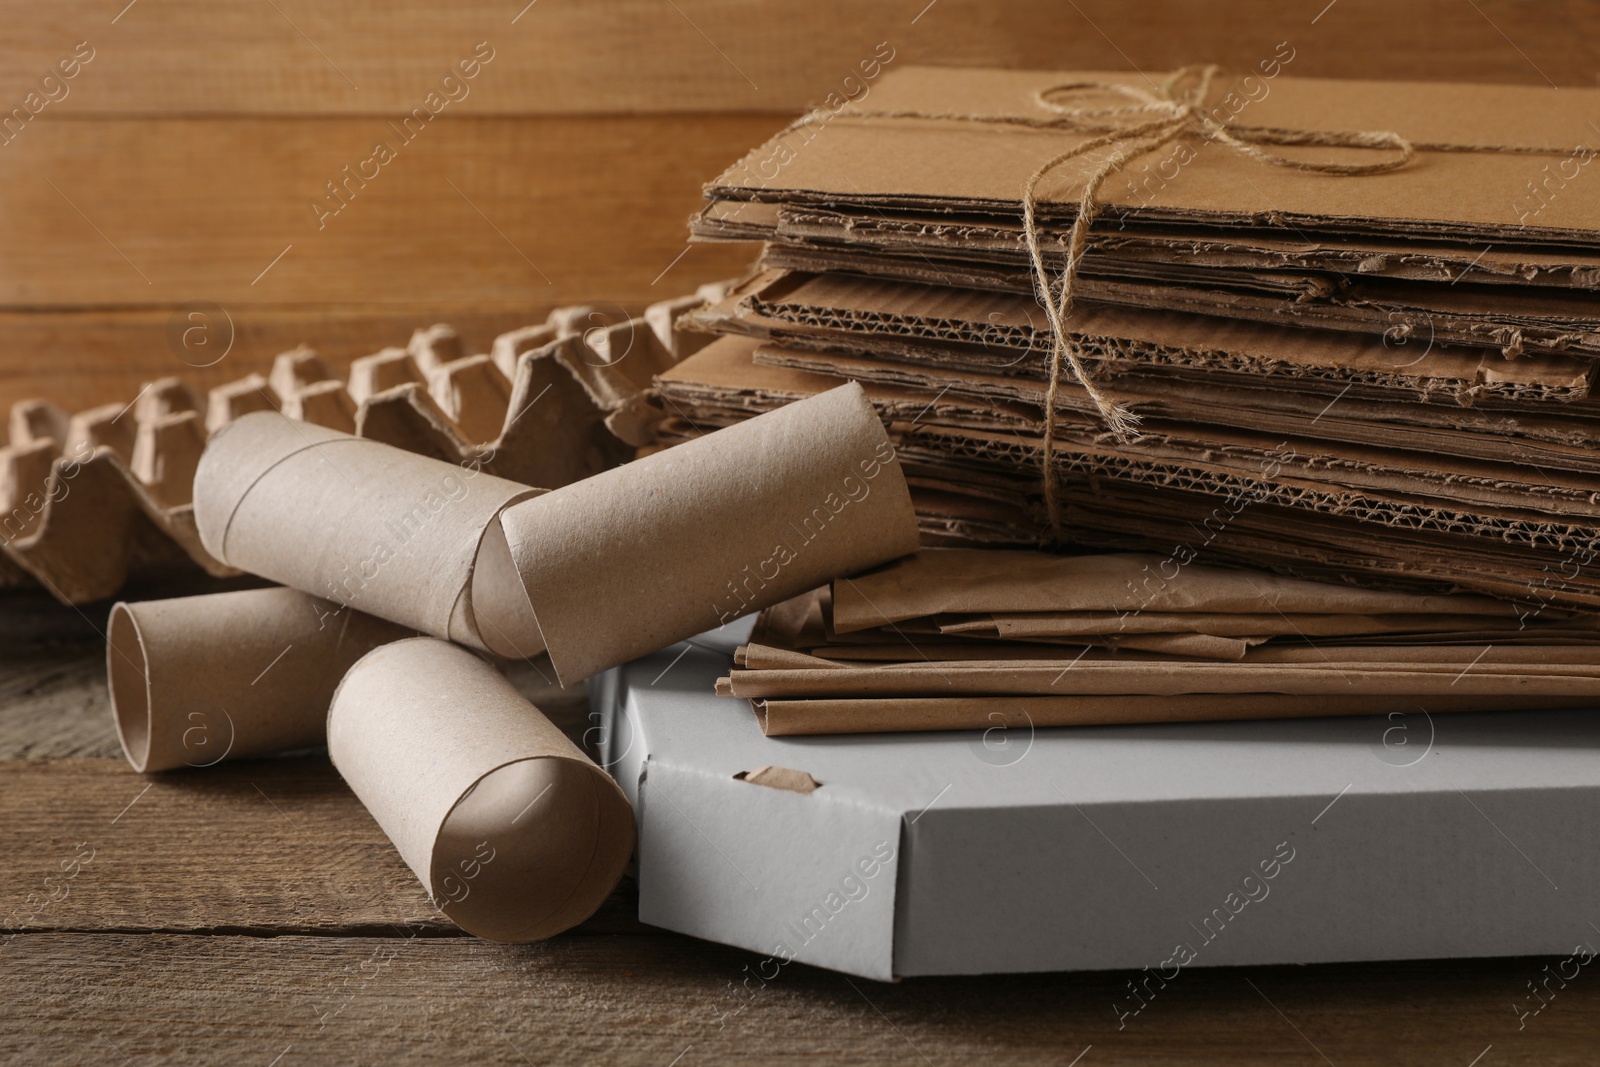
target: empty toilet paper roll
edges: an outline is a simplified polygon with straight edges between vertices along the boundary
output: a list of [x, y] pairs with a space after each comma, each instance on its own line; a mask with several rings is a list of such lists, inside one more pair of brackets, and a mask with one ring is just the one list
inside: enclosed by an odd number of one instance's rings
[[445, 914], [469, 933], [500, 941], [535, 941], [557, 934], [592, 915], [618, 881], [632, 853], [635, 826], [629, 802], [615, 783], [490, 665], [467, 650], [434, 639], [416, 638], [377, 648], [349, 669], [328, 710], [328, 743], [332, 761]]
[[327, 710], [334, 692], [349, 666], [379, 644], [410, 636], [415, 632], [292, 589], [270, 588], [164, 600], [118, 603], [112, 609], [108, 629], [107, 672], [112, 711], [123, 750], [134, 770], [143, 772], [202, 766], [324, 743]]
[[320, 426], [299, 423], [270, 411], [243, 415], [213, 436], [200, 460], [194, 486], [195, 522], [203, 545], [218, 559], [238, 568], [430, 634], [483, 648], [470, 599], [470, 578], [483, 533], [506, 505], [542, 492], [459, 465], [429, 458]]
[[509, 507], [487, 533], [474, 578], [473, 598], [490, 649], [504, 656], [529, 656], [545, 650], [564, 685], [830, 581], [917, 550], [918, 532], [908, 488], [885, 431], [859, 384], [851, 383]]

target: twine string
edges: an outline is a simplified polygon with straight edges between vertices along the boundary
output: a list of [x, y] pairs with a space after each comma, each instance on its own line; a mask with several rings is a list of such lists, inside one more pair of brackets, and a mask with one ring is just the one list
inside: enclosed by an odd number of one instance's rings
[[[1052, 117], [980, 115], [975, 113], [850, 109], [849, 117], [956, 121], [1076, 131], [1095, 135], [1045, 160], [1026, 180], [1021, 197], [1024, 237], [1031, 263], [1036, 298], [1048, 316], [1052, 340], [1042, 421], [1042, 465], [1044, 500], [1054, 538], [1061, 539], [1062, 528], [1055, 474], [1056, 412], [1064, 361], [1111, 433], [1123, 443], [1136, 435], [1140, 417], [1107, 395], [1088, 374], [1080, 347], [1068, 331], [1078, 275], [1090, 231], [1101, 206], [1099, 194], [1104, 182], [1131, 161], [1191, 133], [1225, 146], [1264, 165], [1335, 176], [1363, 176], [1391, 171], [1407, 165], [1415, 156], [1416, 146], [1397, 133], [1384, 131], [1331, 131], [1228, 127], [1205, 112], [1204, 105], [1221, 68], [1208, 65], [1180, 68], [1152, 91], [1131, 85], [1091, 81], [1062, 82], [1036, 90], [1033, 102]], [[1041, 185], [1059, 166], [1103, 149], [1111, 150], [1083, 179], [1067, 244], [1066, 261], [1058, 277], [1053, 278], [1042, 249], [1038, 211]], [[1300, 160], [1268, 152], [1262, 145], [1332, 147], [1394, 152], [1392, 157], [1364, 163]], [[1126, 97], [1131, 103], [1096, 108], [1070, 102], [1092, 92]], [[814, 113], [801, 119], [796, 126], [815, 122]]]
[[[1192, 132], [1225, 145], [1262, 164], [1315, 173], [1346, 176], [1378, 174], [1407, 165], [1415, 154], [1411, 144], [1394, 132], [1309, 131], [1272, 135], [1262, 143], [1395, 150], [1394, 157], [1365, 163], [1324, 162], [1295, 159], [1271, 153], [1215, 120], [1203, 107], [1220, 68], [1212, 66], [1179, 69], [1153, 93], [1136, 86], [1088, 82], [1051, 86], [1035, 92], [1035, 103], [1084, 129], [1102, 128], [1101, 134], [1049, 159], [1031, 175], [1023, 190], [1024, 235], [1032, 263], [1037, 294], [1048, 315], [1053, 335], [1042, 424], [1042, 479], [1045, 508], [1054, 538], [1061, 539], [1062, 525], [1055, 472], [1056, 417], [1063, 358], [1114, 436], [1123, 442], [1136, 434], [1139, 416], [1105, 395], [1087, 374], [1078, 345], [1066, 328], [1073, 305], [1075, 285], [1090, 231], [1099, 210], [1101, 185], [1130, 161]], [[1066, 263], [1052, 295], [1036, 216], [1039, 184], [1060, 165], [1105, 146], [1116, 147], [1084, 180], [1069, 237]], [[1131, 97], [1133, 104], [1099, 109], [1069, 106], [1061, 101], [1063, 94], [1095, 90]], [[1125, 126], [1118, 120], [1154, 116]], [[1179, 88], [1192, 78], [1191, 88]]]

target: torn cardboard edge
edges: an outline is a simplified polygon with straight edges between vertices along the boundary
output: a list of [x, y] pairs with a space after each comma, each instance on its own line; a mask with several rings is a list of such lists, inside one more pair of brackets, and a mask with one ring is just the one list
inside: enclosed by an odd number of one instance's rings
[[[1579, 414], [1593, 405], [1559, 406], [1550, 415], [1477, 406], [1465, 421], [1460, 408], [1371, 400], [1346, 394], [1331, 408], [1328, 399], [1291, 390], [1254, 390], [1176, 380], [1166, 383], [1145, 378], [1136, 386], [1126, 381], [1118, 385], [1118, 394], [1153, 432], [1175, 432], [1179, 425], [1212, 425], [1368, 447], [1378, 446], [1506, 464], [1600, 474], [1600, 435], [1593, 418]], [[1010, 413], [1008, 400], [1042, 409], [1046, 393], [1042, 383], [912, 361], [905, 352], [885, 358], [857, 354], [844, 346], [797, 346], [760, 343], [749, 352], [753, 364], [934, 393], [942, 401], [928, 412], [942, 422], [973, 419], [962, 407], [989, 406], [993, 414]], [[1057, 399], [1060, 411], [1086, 411], [1085, 399], [1068, 389]], [[675, 380], [663, 375], [662, 394], [674, 396]]]
[[[1600, 318], [1594, 318], [1591, 295], [1547, 288], [1522, 293], [1505, 285], [1482, 292], [1468, 286], [1435, 289], [1430, 283], [1347, 280], [1337, 284], [1316, 276], [1254, 276], [1224, 268], [1212, 268], [1199, 277], [1151, 263], [1116, 273], [1083, 270], [1075, 283], [1074, 318], [1101, 307], [1219, 317], [1270, 325], [1372, 336], [1391, 342], [1403, 336], [1401, 323], [1428, 342], [1492, 350], [1508, 361], [1538, 355], [1593, 359], [1600, 355]], [[766, 268], [811, 273], [844, 272], [882, 280], [965, 288], [1000, 294], [1033, 296], [1031, 265], [978, 263], [918, 252], [905, 254], [768, 244], [760, 262]]]
[[[1162, 369], [1231, 376], [1235, 384], [1336, 382], [1407, 400], [1536, 402], [1585, 399], [1596, 371], [1591, 361], [1544, 354], [1507, 362], [1475, 350], [1280, 326], [1177, 311], [1136, 312], [1109, 306], [1087, 306], [1073, 313], [1073, 339], [1101, 378], [1114, 385], [1119, 377]], [[749, 276], [722, 302], [694, 314], [695, 321], [712, 333], [738, 331], [786, 342], [806, 336], [890, 338], [966, 347], [947, 356], [966, 360], [969, 369], [1041, 378], [1051, 339], [1043, 314], [1032, 296], [977, 292], [948, 285], [784, 271], [764, 271]], [[934, 347], [927, 355], [946, 355], [946, 350]]]
[[[1089, 233], [1083, 269], [1093, 271], [1098, 263], [1181, 265], [1197, 269], [1218, 268], [1263, 272], [1316, 272], [1449, 283], [1458, 282], [1591, 290], [1600, 288], [1600, 256], [1577, 246], [1537, 250], [1510, 246], [1474, 250], [1446, 241], [1329, 234], [1312, 241], [1302, 234], [1241, 230], [1223, 234], [1148, 224]], [[775, 241], [825, 247], [957, 253], [970, 259], [1026, 259], [1025, 239], [1020, 223], [960, 214], [839, 210], [820, 205], [786, 206], [748, 201], [712, 201], [691, 219], [692, 239], [711, 241]], [[1043, 233], [1040, 240], [1048, 253], [1065, 254], [1066, 233]]]
[[[1592, 537], [1575, 521], [1560, 531], [1532, 510], [1476, 507], [1466, 527], [1455, 521], [1463, 509], [1448, 501], [1350, 491], [1309, 477], [1277, 486], [1247, 464], [1182, 461], [1150, 461], [1112, 445], [1094, 444], [1056, 454], [1070, 535], [1084, 545], [1149, 548], [1168, 553], [1197, 543], [1229, 560], [1284, 569], [1312, 578], [1387, 584], [1475, 587], [1498, 596], [1572, 606], [1600, 603], [1592, 580], [1568, 566], [1557, 582], [1552, 570], [1569, 558], [1581, 562]], [[943, 544], [1019, 544], [1019, 536], [1045, 540], [1038, 507], [1037, 436], [1024, 429], [986, 431], [963, 426], [947, 414], [974, 402], [905, 387], [869, 386], [875, 404], [910, 415], [890, 424], [909, 477], [919, 488], [920, 516], [925, 532]], [[834, 385], [836, 377], [751, 364], [752, 343], [725, 337], [658, 379], [658, 386], [687, 417], [721, 425]], [[1301, 510], [1318, 523], [1313, 529], [1294, 516], [1294, 536], [1270, 535]], [[919, 486], [931, 476], [940, 488], [930, 497]], [[674, 435], [688, 430], [672, 423]]]
[[809, 774], [803, 771], [772, 765], [763, 765], [748, 771], [743, 771], [733, 775], [735, 779], [764, 787], [806, 795], [814, 792], [822, 785]]

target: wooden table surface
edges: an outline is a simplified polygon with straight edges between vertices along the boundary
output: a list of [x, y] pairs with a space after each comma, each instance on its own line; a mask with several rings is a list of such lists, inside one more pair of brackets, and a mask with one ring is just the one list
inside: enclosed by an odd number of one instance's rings
[[[505, 946], [463, 936], [430, 906], [418, 882], [322, 754], [228, 764], [205, 770], [141, 777], [121, 759], [108, 711], [100, 636], [104, 605], [75, 612], [28, 593], [0, 599], [0, 975], [0, 1062], [65, 1063], [531, 1063], [705, 1064], [782, 1063], [964, 1064], [985, 1057], [1030, 1064], [1477, 1064], [1593, 1064], [1600, 1044], [1600, 981], [1581, 971], [1536, 1015], [1519, 1017], [1550, 958], [1191, 970], [1120, 1028], [1111, 1002], [1127, 1000], [1125, 972], [870, 982], [794, 964], [766, 986], [757, 977], [760, 956], [639, 925], [630, 879], [587, 924], [541, 945]], [[534, 690], [534, 698], [576, 736], [588, 726], [579, 694]]]
[[[1211, 60], [1243, 72], [1289, 43], [1293, 74], [1595, 86], [1600, 65], [1600, 4], [1525, 0], [1067, 0], [513, 0], [215, 3], [210, 0], [0, 0], [0, 115], [37, 111], [0, 135], [0, 403], [43, 395], [71, 409], [131, 399], [145, 380], [174, 372], [209, 386], [267, 367], [274, 353], [306, 341], [337, 363], [405, 340], [413, 327], [452, 321], [472, 349], [565, 303], [643, 304], [739, 271], [751, 249], [685, 245], [700, 186], [807, 105], [850, 87], [861, 62], [888, 43], [895, 62], [1154, 71]], [[1113, 1006], [1132, 974], [1104, 973], [872, 983], [795, 965], [765, 987], [751, 977], [757, 956], [639, 926], [630, 882], [582, 928], [538, 946], [506, 947], [461, 936], [429, 906], [418, 883], [321, 754], [142, 778], [120, 759], [107, 707], [100, 636], [107, 605], [64, 608], [28, 592], [0, 597], [0, 1063], [626, 1063], [965, 1063], [983, 1058], [1041, 1064], [1580, 1064], [1600, 1058], [1600, 979], [1582, 971], [1536, 1015], [1518, 1017], [1550, 959], [1193, 970], [1119, 1030]], [[495, 51], [470, 87], [330, 218], [311, 207], [481, 42]], [[209, 349], [174, 343], [172, 327], [204, 303]], [[65, 58], [90, 53], [60, 97], [31, 97]], [[577, 733], [586, 725], [581, 699], [542, 692], [538, 699]]]

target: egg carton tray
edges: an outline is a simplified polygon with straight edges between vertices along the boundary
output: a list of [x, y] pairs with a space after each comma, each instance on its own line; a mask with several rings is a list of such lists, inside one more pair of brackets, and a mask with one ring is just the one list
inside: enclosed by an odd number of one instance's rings
[[467, 355], [457, 332], [444, 323], [417, 329], [404, 348], [392, 347], [355, 360], [341, 379], [313, 349], [303, 346], [276, 356], [269, 375], [254, 373], [201, 393], [176, 376], [148, 382], [130, 402], [108, 404], [71, 414], [46, 399], [19, 400], [10, 411], [8, 444], [0, 450], [0, 587], [42, 586], [63, 603], [77, 604], [113, 596], [132, 577], [204, 573], [221, 578], [239, 574], [204, 551], [196, 531], [191, 498], [195, 469], [210, 434], [244, 414], [265, 409], [540, 488], [555, 489], [627, 461], [654, 442], [654, 428], [666, 416], [650, 380], [713, 338], [678, 329], [683, 314], [722, 297], [729, 283], [714, 283], [686, 296], [653, 304], [637, 317], [616, 308], [585, 305], [559, 308], [544, 322], [498, 335], [487, 354]]

